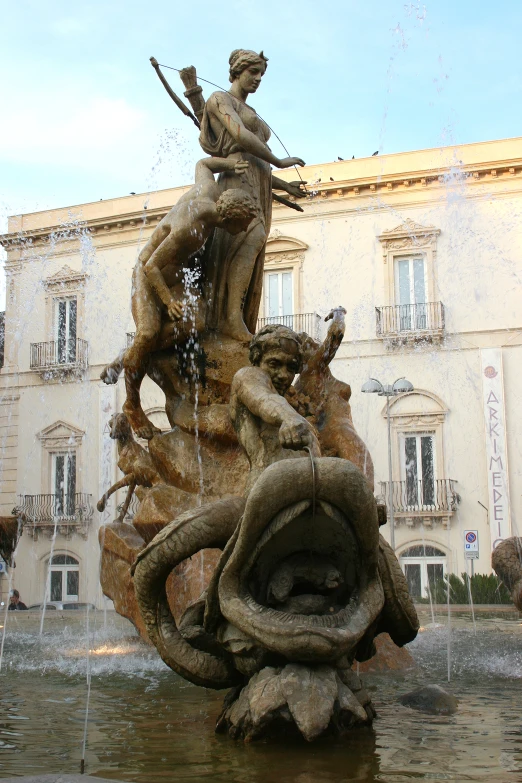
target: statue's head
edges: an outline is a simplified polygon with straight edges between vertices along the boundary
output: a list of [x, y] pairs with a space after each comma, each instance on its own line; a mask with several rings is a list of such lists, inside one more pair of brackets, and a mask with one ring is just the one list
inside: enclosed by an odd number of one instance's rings
[[109, 421], [109, 425], [110, 437], [115, 440], [124, 439], [124, 440], [132, 437], [132, 431], [131, 426], [125, 413], [117, 413], [112, 415]]
[[258, 214], [255, 201], [247, 192], [239, 188], [234, 188], [223, 191], [216, 204], [216, 208], [218, 215], [218, 225], [233, 235], [240, 233], [246, 230], [251, 222]]
[[229, 59], [229, 81], [232, 83], [239, 81], [242, 88], [249, 93], [254, 93], [258, 88], [262, 78], [266, 70], [268, 60], [264, 55], [262, 51], [259, 54], [251, 50], [237, 49], [232, 52]]
[[251, 364], [259, 367], [268, 374], [277, 392], [283, 396], [291, 385], [296, 375], [302, 370], [302, 356], [301, 347], [298, 335], [288, 327], [281, 325], [271, 324], [262, 328], [254, 337], [250, 344], [249, 357]]

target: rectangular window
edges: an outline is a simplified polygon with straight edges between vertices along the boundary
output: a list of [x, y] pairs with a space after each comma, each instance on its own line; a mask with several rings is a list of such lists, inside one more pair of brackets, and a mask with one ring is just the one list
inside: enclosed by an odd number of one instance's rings
[[63, 364], [76, 362], [77, 313], [77, 302], [76, 298], [65, 299], [55, 300], [55, 330], [56, 358], [58, 363]]
[[52, 454], [52, 479], [54, 515], [59, 517], [64, 516], [73, 517], [75, 513], [76, 475], [76, 455], [73, 451], [68, 453], [56, 454]]
[[423, 257], [404, 257], [396, 259], [395, 266], [395, 279], [396, 301], [399, 311], [398, 318], [400, 331], [424, 330], [428, 327], [427, 321], [425, 267], [425, 261]]
[[422, 507], [431, 507], [435, 505], [435, 468], [434, 435], [430, 433], [420, 433], [402, 436], [402, 469], [405, 488], [405, 505], [412, 510]]
[[281, 317], [291, 317], [293, 313], [293, 274], [291, 270], [288, 271], [274, 272], [265, 272], [265, 300], [264, 307], [265, 317], [277, 319], [281, 318], [282, 322], [290, 327], [293, 325]]

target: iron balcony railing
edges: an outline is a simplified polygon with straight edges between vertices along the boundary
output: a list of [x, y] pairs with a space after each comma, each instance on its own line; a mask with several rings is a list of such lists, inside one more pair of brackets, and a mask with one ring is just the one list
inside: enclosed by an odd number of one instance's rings
[[[454, 487], [455, 481], [451, 479], [438, 479], [430, 481], [416, 480], [392, 481], [392, 496], [394, 513], [452, 512], [456, 511], [460, 498]], [[380, 482], [381, 493], [385, 499], [387, 507], [389, 507], [389, 482]]]
[[73, 368], [82, 369], [86, 369], [88, 365], [88, 344], [86, 340], [75, 338], [47, 342], [33, 343], [30, 347], [30, 368], [34, 370], [45, 370]]
[[[310, 336], [317, 340], [320, 336], [321, 317], [316, 313], [305, 313], [303, 314], [296, 314], [259, 318], [257, 322], [257, 330], [259, 330], [268, 324], [281, 324], [287, 326], [297, 332], [305, 332]], [[127, 347], [131, 346], [135, 337], [135, 332], [126, 332], [126, 343]]]
[[305, 332], [314, 339], [318, 339], [321, 321], [321, 317], [317, 313], [313, 312], [314, 313], [295, 314], [269, 317], [259, 318], [257, 324], [258, 330], [269, 324], [279, 324], [287, 326], [296, 332]]
[[84, 493], [52, 494], [19, 495], [19, 504], [13, 511], [13, 515], [18, 517], [25, 523], [41, 525], [84, 523], [92, 518], [94, 511], [91, 501], [93, 495]]
[[[134, 494], [131, 499], [129, 506], [127, 510], [125, 518], [131, 520], [132, 520], [138, 511], [140, 504], [140, 502], [136, 495]], [[124, 503], [124, 501], [117, 506], [117, 512], [121, 513]]]
[[444, 307], [442, 302], [431, 302], [427, 303], [421, 303], [380, 307], [376, 307], [377, 335], [382, 336], [408, 333], [439, 333], [443, 331], [445, 326]]

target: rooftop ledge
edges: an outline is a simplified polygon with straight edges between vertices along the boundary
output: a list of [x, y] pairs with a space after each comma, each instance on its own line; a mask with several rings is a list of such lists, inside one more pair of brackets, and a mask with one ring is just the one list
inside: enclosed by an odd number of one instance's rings
[[[441, 186], [453, 171], [462, 171], [472, 185], [486, 178], [490, 181], [503, 176], [511, 177], [522, 175], [522, 137], [474, 143], [464, 145], [396, 153], [305, 166], [299, 170], [303, 179], [307, 181], [312, 200], [334, 197], [370, 196], [413, 187]], [[152, 192], [119, 197], [44, 211], [11, 216], [8, 223], [9, 233], [0, 236], [0, 244], [6, 249], [19, 245], [21, 240], [32, 238], [36, 240], [45, 239], [50, 233], [64, 231], [74, 219], [94, 234], [121, 228], [137, 228], [159, 221], [188, 189], [189, 185]], [[281, 179], [295, 180], [295, 169], [276, 171]], [[306, 206], [306, 200], [300, 200], [301, 205]], [[274, 204], [275, 210], [283, 208]]]

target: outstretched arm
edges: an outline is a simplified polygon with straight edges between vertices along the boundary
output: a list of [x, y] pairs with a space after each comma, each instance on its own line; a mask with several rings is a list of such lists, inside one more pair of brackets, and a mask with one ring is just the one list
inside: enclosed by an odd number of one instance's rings
[[268, 424], [279, 427], [279, 438], [281, 445], [285, 448], [299, 450], [307, 446], [311, 448], [315, 457], [321, 454], [313, 429], [307, 420], [295, 411], [285, 398], [278, 394], [274, 389], [266, 373], [256, 367], [247, 367], [239, 371], [233, 379], [231, 392], [232, 408], [235, 408], [235, 401], [240, 402], [254, 414]]
[[195, 184], [214, 183], [214, 179], [213, 174], [220, 173], [227, 171], [233, 171], [237, 174], [243, 174], [249, 167], [248, 161], [238, 160], [232, 158], [208, 157], [198, 161], [195, 168]]
[[272, 184], [273, 188], [285, 191], [287, 193], [297, 198], [303, 198], [307, 195], [305, 187], [307, 183], [306, 181], [302, 180], [287, 182], [272, 174]]
[[231, 96], [226, 93], [215, 93], [212, 109], [212, 113], [227, 130], [242, 150], [255, 156], [279, 168], [288, 168], [295, 165], [306, 165], [302, 159], [294, 157], [279, 159], [271, 152], [270, 148], [253, 133], [247, 129], [234, 108]]

